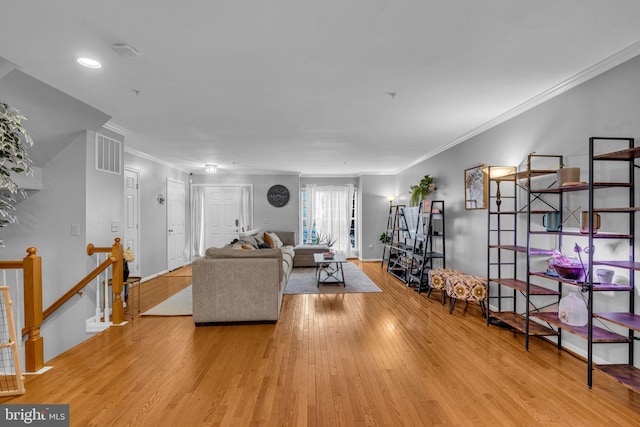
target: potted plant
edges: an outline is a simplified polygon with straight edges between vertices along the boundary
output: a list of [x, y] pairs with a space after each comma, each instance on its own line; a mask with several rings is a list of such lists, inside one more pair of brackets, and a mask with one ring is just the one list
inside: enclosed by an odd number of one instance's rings
[[420, 181], [417, 185], [410, 186], [410, 195], [409, 206], [417, 206], [433, 192], [437, 189], [434, 178], [433, 178], [427, 173]]
[[0, 103], [0, 187], [8, 191], [0, 192], [0, 229], [11, 223], [17, 222], [17, 218], [12, 212], [15, 208], [16, 199], [14, 195], [20, 190], [12, 178], [11, 173], [23, 173], [30, 176], [33, 172], [31, 167], [32, 163], [26, 151], [26, 146], [33, 146], [33, 141], [26, 129], [22, 125], [21, 121], [26, 119], [19, 111], [4, 103]]
[[313, 244], [320, 245], [325, 245], [330, 248], [335, 244], [336, 240], [330, 234], [320, 233], [322, 232], [318, 233], [313, 241]]
[[381, 233], [379, 240], [382, 244], [390, 244], [392, 240], [392, 236], [390, 235], [385, 231], [386, 232]]

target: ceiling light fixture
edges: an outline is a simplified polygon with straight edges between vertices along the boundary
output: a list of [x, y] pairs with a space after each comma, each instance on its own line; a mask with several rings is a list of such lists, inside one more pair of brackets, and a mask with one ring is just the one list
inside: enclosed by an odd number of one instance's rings
[[216, 173], [217, 171], [217, 165], [210, 164], [206, 164], [208, 165], [205, 165], [205, 169], [206, 173]]
[[96, 60], [90, 58], [82, 57], [77, 59], [77, 62], [81, 65], [87, 68], [96, 69], [98, 69], [102, 67], [101, 63]]

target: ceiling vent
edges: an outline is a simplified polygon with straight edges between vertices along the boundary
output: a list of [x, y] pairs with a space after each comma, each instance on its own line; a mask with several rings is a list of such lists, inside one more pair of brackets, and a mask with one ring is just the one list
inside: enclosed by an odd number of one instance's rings
[[125, 58], [136, 58], [136, 59], [140, 57], [140, 53], [133, 47], [129, 45], [125, 44], [112, 44], [112, 48], [120, 57]]

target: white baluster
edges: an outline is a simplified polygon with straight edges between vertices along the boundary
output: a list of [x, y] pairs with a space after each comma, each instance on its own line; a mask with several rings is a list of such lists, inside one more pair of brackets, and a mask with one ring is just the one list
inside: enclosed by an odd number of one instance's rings
[[[108, 270], [103, 273], [98, 274], [96, 278], [96, 301], [95, 316], [86, 320], [86, 331], [91, 333], [102, 331], [110, 327], [111, 323], [108, 318], [109, 314], [108, 305]], [[96, 254], [96, 267], [101, 264], [100, 254]], [[101, 297], [104, 297], [105, 304], [104, 311], [102, 310]], [[104, 259], [108, 257], [106, 253]]]
[[[96, 300], [95, 317], [95, 321], [96, 323], [100, 322], [101, 316], [101, 307], [100, 303], [101, 287], [101, 275], [99, 274], [96, 279]], [[99, 255], [97, 255], [96, 258], [96, 265], [97, 267], [100, 263]]]

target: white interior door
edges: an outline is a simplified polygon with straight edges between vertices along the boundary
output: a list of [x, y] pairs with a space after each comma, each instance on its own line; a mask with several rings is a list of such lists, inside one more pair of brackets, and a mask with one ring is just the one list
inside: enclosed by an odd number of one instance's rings
[[241, 201], [241, 187], [233, 186], [207, 186], [205, 190], [205, 247], [222, 247], [239, 237], [240, 199]]
[[139, 172], [131, 169], [125, 169], [124, 174], [125, 220], [125, 226], [123, 248], [131, 248], [135, 256], [135, 260], [129, 263], [130, 276], [140, 276], [140, 266], [139, 227], [139, 199], [138, 195], [139, 187]]
[[171, 179], [167, 179], [167, 209], [168, 241], [168, 270], [173, 270], [185, 265], [185, 185], [183, 182]]

